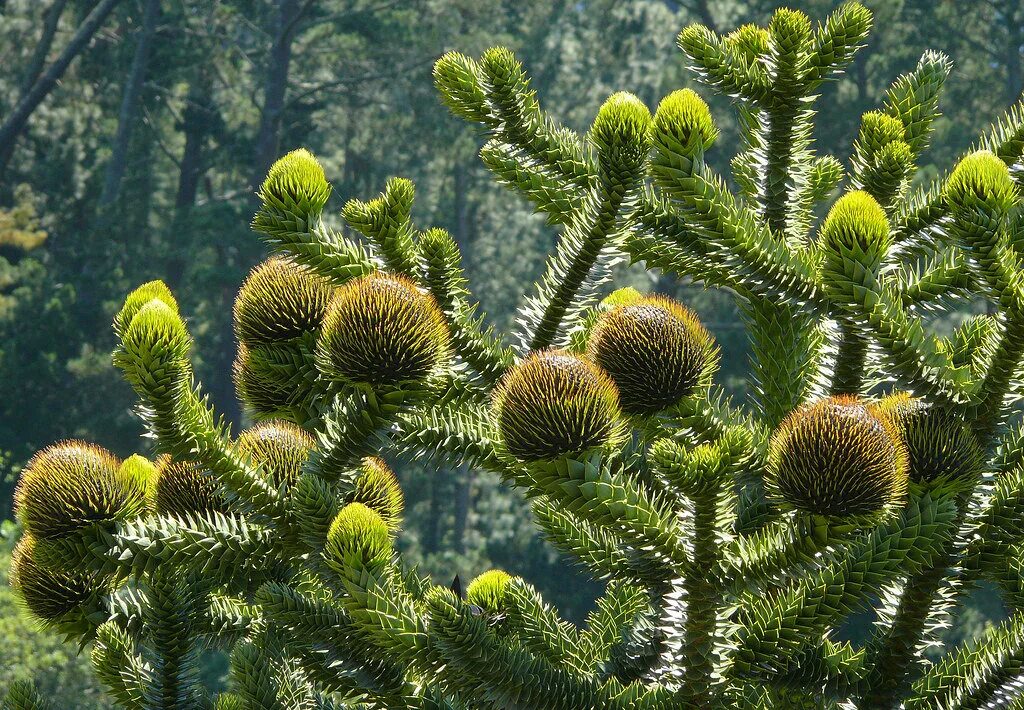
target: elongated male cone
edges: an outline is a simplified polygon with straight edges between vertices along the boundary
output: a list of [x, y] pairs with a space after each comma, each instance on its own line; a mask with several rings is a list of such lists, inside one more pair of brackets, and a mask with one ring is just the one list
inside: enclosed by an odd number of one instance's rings
[[342, 569], [353, 563], [365, 565], [378, 564], [389, 560], [392, 550], [392, 543], [388, 526], [378, 514], [361, 503], [350, 503], [340, 511], [330, 525], [324, 554], [335, 569]]
[[223, 513], [228, 511], [228, 504], [221, 492], [217, 481], [209, 471], [205, 470], [196, 463], [187, 461], [174, 461], [168, 456], [159, 458], [152, 491], [153, 507], [157, 513], [178, 516], [199, 513], [219, 512]]
[[331, 285], [325, 280], [304, 267], [284, 258], [272, 257], [254, 268], [241, 287], [234, 305], [234, 318], [236, 335], [240, 341], [248, 346], [254, 346], [290, 340], [318, 330], [321, 325], [333, 292]]
[[267, 206], [294, 211], [303, 216], [318, 213], [322, 210], [330, 195], [331, 189], [321, 165], [314, 155], [306, 149], [297, 149], [280, 158], [272, 165], [265, 180], [259, 189], [259, 197]]
[[970, 483], [977, 480], [981, 473], [984, 463], [983, 452], [976, 438], [963, 421], [944, 409], [929, 405], [920, 399], [913, 398], [905, 394], [897, 394], [883, 399], [873, 407], [878, 414], [891, 420], [906, 446], [909, 459], [909, 473], [911, 480], [926, 484], [943, 482]]
[[237, 442], [238, 449], [250, 458], [253, 464], [260, 467], [276, 486], [290, 486], [296, 482], [301, 474], [302, 468], [315, 444], [313, 437], [299, 426], [285, 421], [273, 420], [260, 423], [242, 432], [239, 436]]
[[563, 351], [551, 350], [533, 354], [508, 373], [495, 391], [494, 403], [500, 434], [505, 447], [520, 460], [532, 461], [556, 458], [563, 455], [579, 453], [605, 444], [616, 435], [620, 426], [620, 412], [617, 389], [614, 382], [600, 367], [588, 360]]
[[908, 454], [899, 433], [888, 418], [880, 416], [856, 397], [838, 396], [799, 407], [783, 420], [770, 441], [766, 483], [768, 489], [780, 502], [809, 513], [839, 517], [876, 514], [901, 500], [906, 493], [908, 477]]
[[662, 410], [694, 392], [699, 386], [708, 384], [718, 362], [718, 351], [711, 336], [699, 321], [695, 313], [673, 300], [660, 296], [647, 296], [634, 303], [618, 306], [601, 315], [591, 335], [588, 348], [588, 356], [609, 374], [617, 386], [622, 409], [631, 414], [649, 414]]
[[1017, 191], [1006, 164], [989, 150], [979, 150], [963, 158], [953, 171], [947, 181], [944, 191], [945, 197], [955, 209], [966, 210], [985, 208], [1001, 211], [1008, 210], [1017, 199]]
[[36, 617], [45, 622], [57, 622], [68, 614], [80, 608], [96, 588], [94, 580], [89, 576], [78, 573], [67, 573], [42, 566], [35, 559], [35, 540], [26, 534], [17, 544], [12, 554], [10, 572], [10, 583], [25, 607]]
[[14, 493], [16, 513], [29, 533], [40, 540], [64, 538], [93, 523], [132, 519], [145, 511], [148, 480], [135, 466], [123, 466], [115, 456], [101, 447], [79, 441], [65, 441], [42, 450], [31, 459], [21, 475]]
[[449, 334], [444, 317], [433, 297], [419, 290], [414, 283], [404, 277], [380, 273], [374, 273], [349, 282], [337, 290], [329, 306], [317, 350], [317, 357], [320, 368], [329, 378], [373, 385], [394, 385], [406, 381], [424, 381], [449, 355]]
[[505, 609], [505, 594], [508, 586], [514, 578], [503, 570], [494, 569], [483, 573], [475, 578], [468, 586], [466, 592], [466, 602], [479, 607], [489, 613], [499, 613]]
[[399, 528], [404, 505], [404, 497], [396, 475], [384, 461], [377, 457], [367, 457], [361, 462], [356, 480], [352, 501], [360, 503], [375, 511], [393, 531]]
[[605, 172], [617, 176], [621, 173], [633, 173], [643, 164], [649, 151], [651, 119], [650, 110], [635, 96], [627, 92], [618, 92], [609, 97], [601, 107], [591, 129], [590, 136], [598, 148], [598, 159]]

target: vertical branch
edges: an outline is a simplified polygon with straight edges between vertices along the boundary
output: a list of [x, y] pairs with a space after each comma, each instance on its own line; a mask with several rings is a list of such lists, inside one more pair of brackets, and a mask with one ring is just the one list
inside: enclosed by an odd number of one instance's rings
[[250, 184], [258, 187], [280, 150], [280, 132], [292, 54], [292, 46], [298, 22], [304, 9], [298, 0], [278, 0], [276, 6], [274, 38], [268, 58], [263, 89], [263, 103], [260, 116], [260, 124], [256, 140]]
[[118, 117], [118, 123], [111, 156], [106, 169], [103, 186], [99, 201], [101, 207], [109, 205], [117, 201], [120, 195], [120, 185], [126, 169], [128, 152], [132, 131], [136, 123], [143, 85], [147, 74], [153, 41], [160, 12], [160, 0], [145, 0], [142, 24], [126, 84], [124, 89]]
[[844, 320], [838, 324], [839, 332], [839, 338], [831, 387], [831, 395], [850, 394], [859, 394], [863, 387], [865, 360], [868, 348], [868, 341], [856, 328], [853, 324]]
[[40, 39], [35, 48], [24, 75], [20, 93], [24, 95], [29, 91], [38, 79], [43, 70], [48, 55], [52, 47], [61, 16], [67, 4], [67, 0], [56, 0], [47, 8], [43, 15], [43, 28]]

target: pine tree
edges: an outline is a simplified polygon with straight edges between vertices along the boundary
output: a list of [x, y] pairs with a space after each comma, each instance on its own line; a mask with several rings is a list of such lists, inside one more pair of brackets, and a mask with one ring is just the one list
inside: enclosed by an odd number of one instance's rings
[[[413, 185], [395, 178], [374, 201], [349, 201], [342, 214], [360, 243], [323, 221], [331, 188], [318, 161], [304, 149], [288, 154], [269, 170], [253, 226], [277, 255], [252, 271], [235, 304], [237, 390], [256, 425], [233, 439], [193, 378], [190, 334], [172, 293], [159, 281], [131, 292], [113, 324], [121, 343], [113, 359], [137, 392], [159, 457], [118, 459], [98, 446], [70, 440], [40, 451], [23, 472], [14, 501], [25, 533], [13, 562], [13, 582], [30, 612], [91, 650], [96, 673], [125, 708], [819, 708], [962, 708], [1022, 706], [1015, 694], [1024, 660], [1024, 624], [1018, 614], [930, 665], [922, 653], [973, 586], [995, 584], [1012, 610], [1024, 606], [1024, 431], [1016, 412], [1024, 338], [1024, 213], [1019, 206], [1024, 112], [1015, 108], [931, 189], [912, 189], [915, 165], [928, 143], [950, 61], [930, 51], [863, 118], [849, 167], [812, 149], [813, 105], [824, 82], [847, 66], [870, 30], [870, 12], [851, 2], [815, 28], [804, 13], [779, 9], [765, 28], [745, 26], [723, 37], [698, 24], [682, 30], [678, 42], [702, 82], [734, 98], [746, 131], [731, 171], [737, 193], [703, 161], [718, 133], [707, 106], [693, 90], [674, 91], [651, 113], [635, 96], [620, 92], [606, 100], [585, 137], [563, 128], [541, 110], [522, 67], [508, 49], [491, 49], [478, 60], [451, 52], [435, 64], [435, 82], [451, 111], [484, 129], [483, 163], [562, 230], [560, 241], [520, 317], [515, 344], [506, 344], [478, 315], [451, 235], [412, 225]], [[489, 469], [528, 494], [536, 521], [552, 543], [608, 586], [582, 628], [568, 623], [524, 579], [495, 569], [462, 586], [435, 586], [395, 553], [403, 493], [383, 456]], [[669, 299], [622, 288], [603, 298], [614, 265], [626, 259], [736, 294], [747, 320], [751, 349], [749, 406], [730, 403], [713, 381], [721, 352], [691, 309]], [[198, 654], [210, 646], [231, 651], [231, 691], [211, 699], [197, 681]], [[991, 306], [943, 338], [930, 331], [933, 318], [972, 299]], [[846, 617], [868, 608], [878, 616], [873, 636], [861, 646], [842, 639]], [[31, 688], [19, 685], [7, 697], [10, 708], [44, 707]]]

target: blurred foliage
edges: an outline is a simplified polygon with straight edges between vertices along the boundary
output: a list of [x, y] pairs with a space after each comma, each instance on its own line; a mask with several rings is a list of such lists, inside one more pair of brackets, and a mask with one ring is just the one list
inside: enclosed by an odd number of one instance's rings
[[117, 706], [105, 698], [102, 686], [93, 676], [87, 652], [77, 655], [75, 646], [64, 643], [62, 638], [52, 632], [39, 630], [37, 622], [21, 609], [15, 594], [8, 584], [8, 567], [17, 531], [14, 525], [7, 522], [0, 526], [0, 619], [0, 641], [2, 645], [4, 662], [0, 664], [0, 693], [6, 693], [6, 688], [13, 682], [20, 680], [33, 680], [38, 689], [58, 707], [85, 710], [100, 710]]

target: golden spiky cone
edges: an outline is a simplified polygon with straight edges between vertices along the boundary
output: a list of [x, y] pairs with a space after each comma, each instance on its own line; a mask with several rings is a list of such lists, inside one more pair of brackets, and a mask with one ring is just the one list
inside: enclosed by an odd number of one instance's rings
[[272, 257], [254, 267], [239, 290], [233, 309], [235, 332], [238, 340], [248, 346], [266, 345], [291, 340], [316, 331], [320, 328], [334, 289], [326, 280], [304, 267], [282, 257]]
[[233, 378], [238, 398], [256, 418], [291, 416], [294, 408], [303, 404], [310, 395], [308, 384], [286, 376], [281, 363], [290, 361], [295, 354], [278, 346], [249, 347], [240, 343], [233, 367]]
[[40, 540], [64, 538], [93, 523], [132, 519], [144, 513], [146, 506], [146, 493], [149, 482], [144, 472], [134, 466], [125, 466], [110, 452], [96, 445], [74, 440], [60, 442], [37, 453], [22, 472], [15, 490], [14, 499], [16, 514], [30, 534]]
[[871, 407], [879, 415], [890, 420], [901, 437], [907, 450], [910, 479], [917, 483], [931, 486], [948, 483], [957, 486], [973, 485], [981, 474], [984, 466], [984, 454], [976, 438], [966, 425], [952, 413], [904, 393], [897, 393], [881, 400]]
[[217, 480], [207, 471], [194, 462], [184, 461], [175, 461], [165, 455], [157, 460], [156, 472], [150, 492], [152, 508], [159, 514], [182, 516], [195, 513], [228, 512], [229, 508], [227, 501], [221, 492]]
[[296, 482], [301, 474], [302, 468], [315, 445], [315, 441], [312, 436], [300, 427], [289, 422], [280, 420], [270, 420], [256, 425], [241, 432], [237, 440], [237, 446], [240, 452], [248, 456], [254, 465], [259, 466], [275, 485], [289, 487]]
[[98, 587], [91, 576], [75, 572], [67, 573], [42, 566], [35, 558], [36, 543], [32, 537], [26, 534], [19, 541], [12, 554], [10, 570], [10, 583], [20, 601], [31, 614], [43, 622], [58, 622], [82, 607]]
[[616, 438], [622, 430], [618, 394], [614, 381], [599, 367], [589, 360], [561, 350], [547, 350], [532, 354], [508, 373], [495, 390], [493, 404], [501, 438], [506, 449], [520, 460], [529, 461], [553, 459], [566, 454], [577, 454], [608, 443]]
[[337, 290], [329, 306], [317, 348], [317, 361], [321, 371], [329, 378], [346, 382], [388, 386], [406, 382], [421, 382], [431, 376], [449, 356], [450, 343], [449, 332], [443, 314], [432, 296], [420, 290], [408, 278], [378, 272], [348, 282]]
[[505, 595], [508, 585], [515, 579], [503, 570], [495, 569], [484, 572], [476, 577], [468, 586], [466, 590], [466, 602], [478, 606], [486, 612], [492, 614], [499, 613], [505, 610]]
[[838, 518], [879, 515], [902, 500], [907, 492], [908, 474], [908, 454], [899, 434], [890, 420], [880, 416], [859, 398], [844, 395], [824, 399], [800, 407], [789, 414], [778, 427], [770, 440], [766, 484], [769, 493], [784, 506], [813, 514]]
[[617, 306], [601, 315], [591, 334], [588, 347], [588, 356], [608, 374], [616, 384], [622, 409], [629, 414], [652, 414], [676, 403], [701, 387], [709, 384], [718, 364], [719, 352], [711, 336], [700, 322], [695, 313], [672, 299], [655, 295]]
[[361, 462], [355, 484], [351, 502], [358, 502], [375, 511], [384, 521], [392, 531], [397, 531], [400, 527], [404, 505], [404, 497], [396, 475], [386, 463], [378, 457], [366, 457]]

